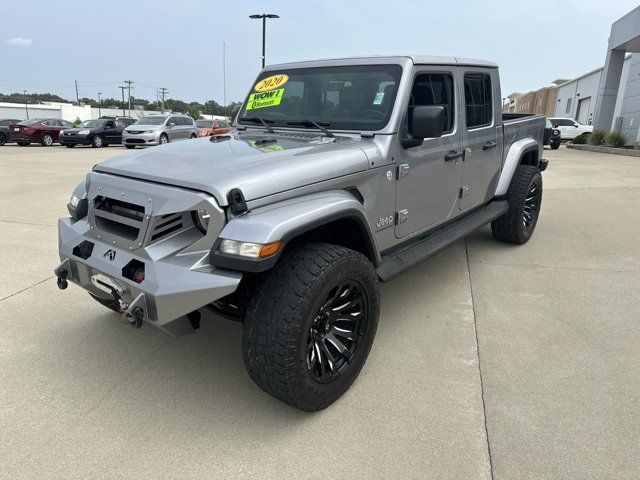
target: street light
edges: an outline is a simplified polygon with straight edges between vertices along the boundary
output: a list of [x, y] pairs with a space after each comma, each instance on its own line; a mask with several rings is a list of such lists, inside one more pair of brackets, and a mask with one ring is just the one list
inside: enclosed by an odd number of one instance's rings
[[273, 19], [280, 18], [277, 14], [255, 14], [248, 17], [251, 19], [262, 19], [262, 68], [266, 67], [265, 66], [265, 49], [266, 27], [266, 19], [269, 18]]
[[99, 117], [101, 117], [101, 92], [98, 92], [99, 108]]

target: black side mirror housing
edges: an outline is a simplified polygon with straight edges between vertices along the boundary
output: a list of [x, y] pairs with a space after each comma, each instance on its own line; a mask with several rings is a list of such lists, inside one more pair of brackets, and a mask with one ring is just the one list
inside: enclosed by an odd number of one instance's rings
[[437, 138], [441, 137], [443, 133], [444, 113], [444, 107], [440, 106], [416, 106], [414, 107], [409, 107], [408, 116], [408, 130], [413, 138], [403, 139], [401, 144], [405, 148], [409, 148], [421, 145], [425, 138]]
[[233, 123], [241, 108], [241, 105], [235, 105], [232, 110], [231, 115], [231, 122]]

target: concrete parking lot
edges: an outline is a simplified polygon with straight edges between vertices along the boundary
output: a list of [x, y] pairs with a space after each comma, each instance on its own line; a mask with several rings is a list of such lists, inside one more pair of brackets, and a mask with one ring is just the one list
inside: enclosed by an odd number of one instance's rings
[[568, 150], [544, 151], [551, 164], [544, 176], [545, 190], [541, 216], [534, 238], [523, 247], [496, 243], [487, 227], [383, 287], [379, 330], [368, 362], [354, 386], [332, 408], [313, 414], [299, 412], [262, 393], [245, 374], [240, 347], [241, 325], [206, 314], [198, 333], [175, 339], [153, 328], [131, 329], [75, 286], [60, 292], [51, 273], [58, 259], [56, 219], [64, 214], [71, 191], [97, 161], [125, 151], [120, 147], [97, 149], [5, 145], [0, 151], [0, 478], [101, 478], [482, 479], [636, 478], [640, 477], [640, 159]]

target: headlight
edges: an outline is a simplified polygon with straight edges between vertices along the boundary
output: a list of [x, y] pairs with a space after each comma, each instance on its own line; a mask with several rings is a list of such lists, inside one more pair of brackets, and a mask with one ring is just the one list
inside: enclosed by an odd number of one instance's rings
[[206, 210], [202, 209], [197, 211], [192, 212], [192, 216], [195, 224], [201, 232], [206, 234], [209, 224], [210, 216], [210, 212]]
[[265, 244], [261, 244], [224, 239], [220, 244], [219, 249], [221, 253], [251, 258], [265, 258], [273, 255], [278, 252], [282, 244], [281, 240]]
[[80, 135], [88, 135], [90, 132], [90, 130], [81, 130], [77, 133]]

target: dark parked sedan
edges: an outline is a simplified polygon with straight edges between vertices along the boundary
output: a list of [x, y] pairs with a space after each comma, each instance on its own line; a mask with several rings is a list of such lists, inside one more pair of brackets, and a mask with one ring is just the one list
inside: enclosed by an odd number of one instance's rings
[[554, 150], [559, 148], [561, 143], [561, 132], [556, 127], [555, 129], [549, 119], [547, 119], [546, 122], [543, 140], [544, 140], [544, 145], [550, 145]]
[[0, 146], [4, 145], [7, 141], [9, 137], [9, 128], [11, 125], [19, 123], [21, 121], [18, 119], [0, 119]]
[[21, 146], [25, 146], [34, 143], [40, 143], [44, 146], [49, 146], [58, 141], [59, 134], [63, 129], [76, 127], [73, 123], [60, 119], [33, 119], [23, 121], [16, 124], [10, 125], [9, 130], [10, 135], [8, 141], [17, 143]]
[[92, 120], [86, 120], [74, 128], [64, 130], [60, 135], [59, 140], [61, 144], [69, 148], [75, 147], [77, 145], [90, 145], [93, 147], [98, 148], [112, 144], [120, 144], [122, 140], [122, 131], [125, 126], [123, 123], [110, 119], [103, 118]]

